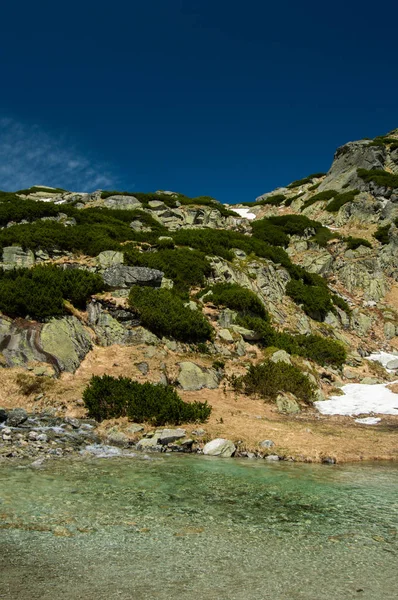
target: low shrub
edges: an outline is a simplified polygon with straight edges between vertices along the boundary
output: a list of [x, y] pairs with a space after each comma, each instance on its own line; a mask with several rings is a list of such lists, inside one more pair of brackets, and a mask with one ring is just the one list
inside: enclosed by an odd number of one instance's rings
[[349, 236], [343, 240], [345, 241], [347, 245], [347, 249], [354, 250], [361, 246], [366, 246], [364, 247], [372, 248], [372, 244], [367, 240], [366, 239]]
[[255, 205], [266, 205], [279, 206], [285, 201], [286, 197], [285, 195], [281, 194], [274, 194], [276, 195], [269, 196], [255, 203]]
[[210, 300], [214, 305], [227, 307], [238, 312], [243, 316], [248, 315], [258, 316], [267, 321], [269, 318], [264, 306], [256, 294], [250, 290], [242, 287], [237, 284], [224, 283], [219, 283], [210, 288], [210, 294], [206, 296], [206, 300]]
[[292, 188], [299, 187], [306, 184], [311, 183], [313, 179], [319, 178], [324, 176], [327, 174], [325, 173], [314, 173], [302, 179], [294, 181], [287, 186], [288, 188]]
[[286, 287], [286, 294], [290, 296], [297, 304], [302, 305], [304, 312], [312, 318], [319, 321], [323, 321], [326, 315], [333, 307], [330, 294], [327, 288], [322, 286], [307, 285], [301, 281], [297, 280], [290, 280]]
[[271, 245], [276, 246], [287, 247], [289, 243], [289, 237], [278, 227], [272, 224], [267, 218], [262, 218], [264, 219], [254, 221], [252, 224], [252, 232], [255, 237]]
[[349, 315], [352, 313], [351, 309], [347, 302], [340, 296], [336, 294], [332, 294], [331, 298], [334, 305], [338, 307]]
[[327, 190], [323, 191], [316, 194], [310, 198], [306, 200], [301, 208], [302, 211], [317, 202], [329, 200], [333, 198], [337, 195], [337, 191], [335, 190]]
[[389, 173], [383, 170], [374, 170], [358, 169], [357, 173], [360, 178], [367, 183], [375, 183], [375, 184], [383, 187], [395, 189], [398, 188], [398, 175]]
[[384, 226], [379, 226], [377, 230], [374, 234], [374, 236], [378, 241], [384, 245], [388, 244], [389, 242], [389, 232], [391, 227], [391, 223], [388, 224]]
[[279, 393], [284, 392], [289, 392], [293, 394], [300, 400], [310, 405], [313, 401], [315, 388], [307, 376], [302, 373], [300, 369], [295, 366], [282, 362], [275, 363], [271, 361], [267, 361], [259, 365], [250, 365], [246, 374], [233, 380], [233, 386], [236, 391], [248, 395], [256, 395], [270, 402], [275, 401]]
[[129, 304], [139, 314], [142, 325], [160, 337], [164, 336], [173, 338], [180, 341], [190, 343], [204, 342], [211, 339], [213, 335], [213, 329], [200, 311], [192, 311], [189, 307], [185, 307], [183, 301], [175, 292], [165, 289], [156, 289], [136, 286], [132, 288], [129, 297]]
[[84, 309], [88, 298], [92, 295], [103, 290], [105, 286], [101, 276], [78, 269], [63, 270], [55, 266], [37, 266], [31, 269], [21, 269], [9, 271], [0, 270], [0, 311], [11, 317], [20, 317], [25, 318], [28, 314], [31, 319], [41, 320], [54, 316], [59, 316], [65, 313], [64, 300], [69, 300], [76, 307]]
[[260, 342], [266, 347], [273, 347], [282, 349], [290, 354], [300, 356], [304, 358], [310, 359], [322, 366], [329, 365], [340, 367], [344, 364], [346, 357], [346, 352], [344, 346], [337, 341], [316, 335], [305, 335], [303, 334], [295, 335], [285, 332], [278, 332], [268, 323], [257, 317], [246, 317], [237, 319], [239, 324], [255, 331], [262, 336]]
[[325, 208], [326, 211], [331, 212], [337, 212], [344, 205], [348, 203], [353, 201], [356, 196], [359, 192], [359, 190], [355, 189], [350, 191], [338, 194], [334, 198], [331, 202], [329, 202]]
[[179, 396], [173, 387], [153, 384], [147, 382], [142, 384], [125, 377], [114, 378], [108, 375], [101, 376], [93, 376], [83, 393], [83, 400], [88, 412], [88, 416], [99, 421], [127, 416], [131, 420], [141, 423], [148, 422], [155, 426], [159, 426], [168, 424], [177, 425], [190, 422], [205, 422], [211, 414], [211, 407], [205, 402], [186, 403]]

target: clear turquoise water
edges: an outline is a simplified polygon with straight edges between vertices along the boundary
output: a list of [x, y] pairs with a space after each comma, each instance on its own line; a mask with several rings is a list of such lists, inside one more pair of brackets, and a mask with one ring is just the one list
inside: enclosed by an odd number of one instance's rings
[[283, 464], [266, 464], [261, 461], [215, 459], [200, 457], [162, 455], [148, 460], [137, 458], [92, 459], [52, 462], [40, 469], [0, 467], [0, 598], [43, 600], [168, 599], [176, 597], [205, 600], [262, 600], [381, 599], [398, 599], [398, 469], [390, 464], [334, 466]]

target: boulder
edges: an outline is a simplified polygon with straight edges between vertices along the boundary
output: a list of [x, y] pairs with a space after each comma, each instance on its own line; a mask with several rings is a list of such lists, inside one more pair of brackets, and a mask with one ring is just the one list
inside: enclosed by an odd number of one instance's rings
[[53, 319], [48, 323], [43, 326], [40, 337], [40, 341], [43, 352], [54, 357], [60, 371], [75, 372], [81, 362], [92, 347], [91, 337], [80, 321], [74, 315], [60, 319]]
[[28, 415], [26, 411], [24, 409], [20, 408], [16, 408], [9, 411], [8, 410], [7, 419], [7, 426], [12, 427], [17, 427], [22, 424], [28, 419]]
[[389, 361], [386, 365], [386, 368], [390, 370], [394, 370], [398, 369], [398, 357], [397, 359], [393, 359]]
[[264, 440], [259, 443], [259, 445], [260, 447], [265, 448], [271, 448], [275, 446], [275, 443], [271, 440]]
[[102, 251], [97, 257], [97, 263], [101, 269], [106, 269], [114, 265], [123, 264], [124, 256], [122, 252], [114, 251]]
[[290, 359], [290, 355], [285, 351], [283, 350], [279, 350], [275, 352], [274, 352], [270, 358], [270, 362], [271, 361], [275, 363], [283, 362], [287, 364], [292, 364]]
[[293, 394], [287, 393], [282, 393], [277, 396], [276, 403], [278, 412], [288, 414], [297, 414], [301, 410], [296, 398]]
[[192, 391], [196, 391], [204, 388], [213, 389], [218, 388], [220, 376], [214, 369], [207, 369], [189, 361], [179, 363], [180, 371], [177, 380], [183, 390]]
[[159, 436], [160, 435], [156, 434], [151, 437], [146, 438], [142, 438], [137, 444], [136, 446], [138, 450], [158, 450], [158, 451], [162, 450], [162, 445], [160, 445], [158, 440]]
[[164, 428], [158, 435], [158, 443], [162, 445], [166, 445], [174, 442], [185, 437], [187, 432], [183, 429], [172, 429]]
[[160, 287], [163, 276], [163, 272], [145, 267], [134, 267], [122, 265], [114, 265], [104, 270], [103, 275], [104, 281], [111, 289], [130, 288], [134, 285], [148, 286], [155, 287]]
[[211, 456], [215, 456], [219, 457], [228, 458], [234, 454], [236, 450], [234, 443], [230, 440], [225, 439], [221, 438], [217, 438], [209, 442], [204, 446], [203, 450], [203, 454]]
[[224, 328], [225, 329], [220, 329], [220, 331], [218, 333], [219, 338], [228, 343], [233, 343], [233, 338], [229, 330]]
[[102, 203], [105, 207], [110, 209], [127, 210], [133, 210], [141, 208], [142, 206], [141, 202], [133, 196], [123, 195], [115, 195], [109, 197], [102, 201]]
[[29, 250], [24, 251], [22, 247], [16, 246], [3, 247], [3, 255], [2, 259], [3, 265], [4, 270], [10, 270], [18, 268], [31, 268], [35, 262], [35, 258], [33, 252]]

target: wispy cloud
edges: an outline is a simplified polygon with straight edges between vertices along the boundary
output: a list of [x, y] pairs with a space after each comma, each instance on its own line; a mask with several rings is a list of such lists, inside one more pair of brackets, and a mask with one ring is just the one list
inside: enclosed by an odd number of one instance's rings
[[0, 189], [9, 191], [25, 188], [34, 185], [46, 185], [63, 188], [75, 191], [92, 191], [96, 189], [116, 188], [118, 179], [105, 164], [101, 164], [98, 160], [84, 154], [72, 145], [66, 136], [56, 137], [43, 130], [40, 126], [21, 123], [13, 119], [0, 117]]

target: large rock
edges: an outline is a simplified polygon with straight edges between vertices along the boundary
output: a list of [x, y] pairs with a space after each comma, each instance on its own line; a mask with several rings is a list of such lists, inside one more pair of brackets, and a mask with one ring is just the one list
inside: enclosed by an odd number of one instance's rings
[[171, 429], [165, 428], [159, 433], [158, 438], [158, 443], [162, 445], [166, 445], [174, 442], [185, 437], [186, 433], [185, 429]]
[[296, 414], [300, 412], [300, 407], [294, 395], [289, 393], [282, 393], [277, 396], [276, 403], [278, 412], [288, 414]]
[[115, 251], [109, 250], [111, 251], [103, 251], [97, 256], [97, 260], [98, 264], [101, 269], [106, 269], [115, 265], [123, 264], [124, 256], [122, 252]]
[[119, 195], [115, 195], [107, 198], [101, 203], [107, 208], [111, 209], [132, 210], [138, 209], [142, 207], [141, 203], [138, 199], [133, 196]]
[[91, 337], [80, 321], [75, 316], [71, 316], [60, 319], [54, 319], [44, 325], [41, 332], [40, 339], [42, 351], [48, 355], [54, 357], [59, 369], [63, 371], [75, 372], [81, 362], [92, 347]]
[[180, 371], [177, 380], [182, 389], [189, 391], [196, 391], [205, 388], [214, 389], [218, 388], [219, 382], [219, 374], [213, 369], [208, 369], [199, 366], [194, 363], [188, 361], [179, 363]]
[[148, 286], [155, 287], [160, 287], [163, 276], [163, 272], [145, 267], [136, 267], [121, 265], [114, 265], [104, 270], [103, 275], [104, 282], [110, 287], [114, 289], [126, 289], [130, 288], [134, 285]]
[[33, 252], [29, 249], [25, 251], [20, 246], [16, 246], [3, 247], [3, 258], [2, 256], [3, 268], [6, 270], [10, 270], [18, 268], [31, 268], [35, 262], [35, 258]]
[[227, 458], [231, 457], [235, 453], [236, 449], [234, 443], [230, 440], [225, 439], [221, 438], [217, 438], [209, 442], [204, 446], [203, 451], [205, 455]]
[[7, 415], [7, 420], [6, 422], [7, 426], [12, 427], [17, 427], [23, 423], [27, 420], [28, 416], [27, 412], [22, 408], [16, 408], [11, 410], [10, 410]]
[[282, 362], [286, 363], [287, 364], [291, 364], [291, 361], [290, 356], [286, 351], [282, 350], [277, 350], [279, 351], [274, 352], [270, 358], [271, 361], [275, 363]]

